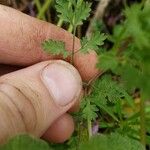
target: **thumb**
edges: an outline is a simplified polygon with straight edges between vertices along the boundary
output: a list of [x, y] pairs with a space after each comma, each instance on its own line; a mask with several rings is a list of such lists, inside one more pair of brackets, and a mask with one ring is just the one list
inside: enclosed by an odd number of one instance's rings
[[81, 79], [76, 69], [72, 66], [64, 61], [57, 60], [55, 61], [49, 61], [40, 63], [22, 70], [17, 71], [0, 77], [0, 138], [0, 143], [4, 142], [9, 138], [17, 134], [28, 133], [33, 135], [39, 137], [43, 134], [54, 121], [70, 109], [79, 97], [82, 89]]

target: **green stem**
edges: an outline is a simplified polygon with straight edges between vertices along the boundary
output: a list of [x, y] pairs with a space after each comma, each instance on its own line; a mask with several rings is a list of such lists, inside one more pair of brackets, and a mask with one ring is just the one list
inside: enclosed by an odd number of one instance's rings
[[37, 16], [37, 18], [41, 19], [42, 17], [43, 15], [44, 17], [44, 14], [49, 7], [52, 1], [53, 0], [46, 0], [46, 1], [43, 6], [40, 10]]
[[41, 4], [39, 0], [34, 0], [34, 4], [35, 3], [38, 10], [39, 12], [41, 8]]
[[[73, 31], [73, 26], [70, 24], [68, 28], [68, 32], [72, 33]], [[82, 0], [78, 0], [78, 3], [82, 3], [84, 1]], [[71, 4], [70, 2], [69, 6], [70, 8]]]
[[58, 27], [61, 27], [63, 23], [63, 20], [61, 19], [60, 18], [57, 24]]
[[[63, 24], [64, 20], [60, 18], [57, 24], [58, 27], [61, 27]], [[71, 6], [71, 2], [69, 2], [68, 8], [72, 7]]]
[[73, 31], [73, 26], [70, 24], [68, 28], [68, 32], [72, 33]]
[[87, 121], [88, 125], [88, 129], [89, 139], [91, 138], [92, 134], [92, 125], [91, 120], [88, 119]]
[[[88, 139], [90, 139], [92, 135], [92, 123], [90, 118], [88, 116], [87, 119], [87, 125], [88, 131], [87, 129], [88, 133]], [[86, 86], [85, 89], [85, 94], [84, 92], [85, 96], [84, 94], [85, 98], [88, 94], [88, 86]], [[89, 99], [88, 99], [86, 99], [88, 107], [89, 105], [90, 107], [91, 103]]]
[[140, 108], [140, 138], [141, 142], [145, 147], [146, 145], [146, 131], [145, 122], [146, 124], [145, 117], [145, 102], [143, 97], [141, 95]]
[[[88, 118], [87, 117], [87, 122], [88, 130], [89, 140], [91, 138], [92, 134], [92, 123], [90, 119]], [[88, 100], [89, 105], [90, 105], [90, 101]]]
[[[63, 21], [64, 20], [60, 19], [57, 24], [58, 27], [61, 27], [63, 25]], [[73, 26], [70, 24], [68, 28], [68, 32], [72, 33], [73, 29]]]
[[112, 51], [113, 51], [117, 50], [120, 44], [121, 39], [122, 41], [122, 36], [123, 36], [126, 30], [126, 28], [124, 27], [117, 38], [117, 40], [114, 45], [113, 44]]
[[[39, 0], [34, 0], [34, 2], [37, 8], [37, 9], [39, 13], [42, 7], [41, 4]], [[41, 19], [46, 20], [45, 16], [43, 16], [45, 15], [41, 16]]]

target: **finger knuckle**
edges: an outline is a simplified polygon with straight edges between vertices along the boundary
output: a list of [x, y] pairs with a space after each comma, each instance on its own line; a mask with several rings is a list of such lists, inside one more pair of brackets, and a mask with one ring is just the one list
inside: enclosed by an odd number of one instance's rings
[[[14, 86], [10, 85], [6, 83], [2, 83], [1, 85], [0, 83], [0, 92], [1, 92], [0, 96], [2, 100], [1, 99], [1, 104], [0, 106], [5, 107], [4, 113], [5, 111], [10, 117], [7, 118], [12, 120], [10, 121], [12, 122], [8, 122], [12, 125], [14, 125], [13, 128], [17, 128], [16, 127], [20, 130], [19, 132], [25, 131], [23, 132], [32, 133], [34, 130], [35, 132], [36, 124], [36, 119], [37, 119], [34, 105], [33, 104], [30, 99], [26, 96], [22, 90]], [[19, 128], [21, 127], [20, 126], [24, 126], [24, 127]], [[21, 125], [19, 126], [17, 125]]]

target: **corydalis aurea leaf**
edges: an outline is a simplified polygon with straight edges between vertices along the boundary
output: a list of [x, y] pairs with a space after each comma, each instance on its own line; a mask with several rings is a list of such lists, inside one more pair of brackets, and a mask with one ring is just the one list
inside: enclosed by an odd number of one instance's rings
[[81, 47], [80, 51], [84, 53], [87, 53], [91, 50], [98, 50], [100, 45], [101, 47], [103, 45], [105, 40], [106, 40], [107, 37], [104, 33], [96, 32], [95, 33], [94, 32], [90, 38], [85, 37], [83, 38], [82, 39], [81, 43]]
[[44, 41], [42, 45], [43, 49], [48, 53], [52, 54], [53, 55], [63, 55], [63, 58], [67, 58], [69, 56], [69, 52], [65, 49], [65, 43], [60, 41], [56, 41], [49, 39], [51, 40]]
[[60, 18], [66, 22], [71, 24], [71, 25], [75, 27], [82, 24], [84, 20], [86, 20], [90, 13], [91, 9], [91, 5], [90, 3], [78, 0], [77, 1], [75, 0], [56, 0], [56, 9], [59, 14], [59, 18]]

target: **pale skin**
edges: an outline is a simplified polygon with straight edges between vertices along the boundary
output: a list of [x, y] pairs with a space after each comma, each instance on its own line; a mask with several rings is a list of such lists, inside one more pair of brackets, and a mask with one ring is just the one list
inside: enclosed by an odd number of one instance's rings
[[[72, 49], [72, 35], [66, 31], [51, 24], [38, 20], [6, 6], [0, 5], [0, 117], [0, 143], [4, 143], [12, 136], [22, 133], [28, 133], [38, 137], [41, 137], [48, 141], [63, 142], [70, 137], [74, 129], [74, 123], [72, 117], [67, 113], [70, 111], [75, 111], [81, 98], [82, 92], [82, 80], [88, 81], [94, 77], [98, 72], [95, 66], [96, 64], [96, 53], [94, 52], [84, 55], [79, 53], [75, 55], [75, 68], [65, 61], [55, 60], [59, 57], [55, 57], [44, 52], [41, 47], [41, 43], [46, 39], [52, 39], [65, 42], [67, 51]], [[80, 48], [80, 41], [76, 37], [75, 51]]]

